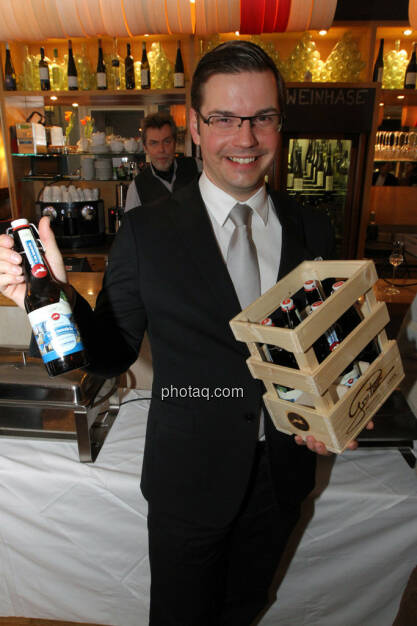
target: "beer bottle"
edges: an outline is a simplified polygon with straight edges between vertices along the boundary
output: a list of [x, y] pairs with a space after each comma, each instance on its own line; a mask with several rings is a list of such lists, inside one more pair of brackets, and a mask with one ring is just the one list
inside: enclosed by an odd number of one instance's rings
[[[340, 327], [341, 339], [342, 340], [353, 331], [362, 320], [362, 316], [353, 304], [347, 311], [346, 310], [338, 320], [338, 326]], [[372, 362], [380, 353], [379, 347], [375, 339], [374, 339], [364, 348], [357, 358], [358, 361]], [[332, 285], [332, 292], [336, 292], [338, 290], [344, 285], [344, 281], [340, 280]]]
[[[340, 344], [341, 338], [339, 337], [335, 327], [332, 326], [315, 342], [314, 347], [318, 361], [321, 362], [330, 354], [337, 349]], [[361, 375], [359, 367], [355, 361], [352, 361], [345, 369], [338, 378], [337, 383], [349, 387], [351, 387]], [[322, 300], [313, 303], [311, 309], [311, 313], [313, 313], [323, 304]]]
[[[268, 344], [264, 344], [264, 352], [267, 360], [276, 364], [287, 367], [298, 367], [293, 354], [278, 346]], [[276, 326], [269, 316], [261, 322], [262, 325], [267, 326]]]
[[49, 376], [55, 376], [87, 365], [86, 355], [81, 339], [79, 331], [75, 323], [70, 305], [59, 283], [53, 276], [47, 264], [36, 238], [36, 228], [25, 219], [18, 219], [11, 222], [11, 228], [15, 250], [22, 255], [23, 272], [26, 284], [25, 306], [41, 355]]
[[[302, 321], [292, 299], [289, 298], [282, 301], [280, 308], [285, 320], [282, 326], [293, 329]], [[293, 353], [280, 348], [279, 347], [277, 352], [275, 349], [272, 353], [272, 358], [274, 358], [274, 362], [284, 366], [296, 369], [299, 369], [297, 362]], [[291, 402], [297, 402], [300, 398], [302, 394], [302, 390], [289, 388], [283, 385], [275, 384], [275, 387], [279, 398]], [[274, 325], [271, 319], [271, 323], [267, 322], [267, 325]], [[268, 346], [268, 348], [275, 348], [275, 346]]]
[[322, 301], [325, 299], [323, 291], [319, 281], [311, 279], [306, 281], [305, 281], [303, 286], [307, 309], [307, 314], [311, 313], [311, 307], [313, 303], [320, 300]]

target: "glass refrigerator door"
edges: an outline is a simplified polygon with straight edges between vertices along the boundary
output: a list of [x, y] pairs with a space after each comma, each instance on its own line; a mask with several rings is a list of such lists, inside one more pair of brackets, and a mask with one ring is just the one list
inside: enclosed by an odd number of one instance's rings
[[288, 143], [288, 165], [286, 178], [283, 182], [289, 195], [294, 197], [301, 204], [315, 210], [324, 211], [330, 218], [334, 227], [336, 242], [336, 258], [351, 258], [355, 252], [353, 248], [352, 231], [355, 226], [352, 208], [353, 197], [351, 180], [354, 167], [356, 137], [348, 138], [317, 138], [291, 137]]

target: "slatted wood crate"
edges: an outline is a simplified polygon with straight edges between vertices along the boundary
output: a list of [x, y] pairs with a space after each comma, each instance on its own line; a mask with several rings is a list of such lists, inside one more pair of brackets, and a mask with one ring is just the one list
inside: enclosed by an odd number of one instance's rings
[[[237, 340], [247, 342], [251, 355], [247, 362], [252, 375], [264, 382], [266, 389], [264, 400], [277, 430], [300, 435], [304, 438], [311, 435], [324, 442], [329, 450], [339, 453], [345, 449], [349, 441], [355, 438], [404, 377], [403, 369], [396, 341], [388, 340], [384, 329], [389, 320], [386, 303], [377, 302], [372, 288], [378, 278], [373, 261], [305, 261], [233, 319], [229, 322]], [[262, 320], [278, 309], [283, 299], [290, 297], [300, 290], [306, 280], [315, 279], [322, 281], [326, 279], [345, 280], [345, 284], [328, 298], [317, 311], [293, 330], [261, 325]], [[358, 325], [324, 361], [319, 364], [312, 346], [315, 341], [355, 303], [359, 304], [363, 319]], [[337, 385], [337, 378], [373, 338], [377, 340], [381, 352], [350, 388], [343, 387], [344, 395]], [[272, 344], [294, 353], [300, 370], [280, 366], [265, 360], [264, 344]], [[276, 384], [304, 391], [312, 406], [282, 400], [277, 393]]]

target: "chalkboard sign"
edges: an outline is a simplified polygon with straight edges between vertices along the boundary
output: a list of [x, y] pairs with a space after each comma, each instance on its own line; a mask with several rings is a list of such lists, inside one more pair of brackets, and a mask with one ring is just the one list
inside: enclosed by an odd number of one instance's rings
[[375, 97], [375, 88], [369, 87], [312, 86], [288, 87], [286, 99], [287, 108], [284, 131], [291, 133], [333, 133], [370, 132], [372, 125]]

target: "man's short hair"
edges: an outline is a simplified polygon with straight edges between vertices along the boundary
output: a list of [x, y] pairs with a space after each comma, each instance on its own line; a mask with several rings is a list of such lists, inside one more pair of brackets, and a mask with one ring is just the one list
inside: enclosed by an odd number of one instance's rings
[[160, 129], [166, 125], [170, 126], [174, 140], [176, 142], [177, 134], [177, 128], [173, 118], [171, 115], [165, 112], [156, 112], [148, 115], [144, 120], [142, 131], [142, 136], [143, 144], [146, 145], [146, 140], [147, 130], [150, 128], [155, 128]]
[[221, 44], [206, 54], [200, 59], [193, 76], [191, 88], [191, 104], [193, 109], [199, 112], [202, 105], [202, 93], [204, 85], [215, 74], [236, 74], [247, 71], [252, 72], [272, 71], [277, 85], [278, 102], [281, 114], [285, 117], [285, 83], [279, 71], [274, 62], [264, 50], [252, 42], [244, 40], [233, 40]]

